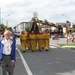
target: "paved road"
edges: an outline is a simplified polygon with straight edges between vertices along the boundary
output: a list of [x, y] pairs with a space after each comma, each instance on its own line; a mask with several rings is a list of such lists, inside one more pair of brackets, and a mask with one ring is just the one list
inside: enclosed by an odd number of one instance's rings
[[[52, 40], [52, 37], [50, 40], [50, 44], [54, 45], [61, 44], [67, 44], [67, 41], [66, 40], [68, 39], [64, 38], [59, 38], [59, 40]], [[69, 44], [73, 42], [69, 41], [68, 44], [69, 42]]]
[[75, 51], [65, 49], [54, 46], [49, 46], [51, 47], [50, 50], [50, 51], [46, 52], [48, 51], [42, 50], [42, 52], [39, 52], [37, 49], [36, 52], [32, 52], [29, 50], [27, 50], [24, 54], [21, 50], [21, 47], [19, 41], [19, 39], [17, 39], [17, 51], [16, 49], [17, 54], [17, 58], [16, 62], [15, 71], [14, 75], [75, 75]]

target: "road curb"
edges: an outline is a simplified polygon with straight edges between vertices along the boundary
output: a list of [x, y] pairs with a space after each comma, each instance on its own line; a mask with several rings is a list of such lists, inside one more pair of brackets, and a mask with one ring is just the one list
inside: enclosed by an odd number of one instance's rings
[[75, 46], [63, 46], [63, 48], [75, 48]]
[[51, 44], [49, 45], [53, 46], [60, 47], [62, 46]]
[[75, 46], [61, 46], [52, 44], [50, 45], [62, 48], [75, 48]]

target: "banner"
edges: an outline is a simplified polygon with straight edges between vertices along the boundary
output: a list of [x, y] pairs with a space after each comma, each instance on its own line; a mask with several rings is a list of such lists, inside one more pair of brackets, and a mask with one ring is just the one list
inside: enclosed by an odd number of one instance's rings
[[58, 23], [55, 24], [51, 22], [47, 22], [46, 20], [40, 20], [36, 19], [35, 22], [40, 23], [44, 25], [46, 25], [53, 26], [58, 28], [62, 28], [61, 25], [56, 24]]

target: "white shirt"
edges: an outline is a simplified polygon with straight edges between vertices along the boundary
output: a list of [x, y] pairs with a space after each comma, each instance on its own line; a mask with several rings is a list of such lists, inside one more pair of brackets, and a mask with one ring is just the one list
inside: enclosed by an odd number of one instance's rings
[[12, 54], [11, 53], [11, 44], [10, 40], [8, 40], [4, 39], [4, 43], [3, 54], [8, 55]]
[[10, 39], [13, 39], [13, 36], [11, 36]]

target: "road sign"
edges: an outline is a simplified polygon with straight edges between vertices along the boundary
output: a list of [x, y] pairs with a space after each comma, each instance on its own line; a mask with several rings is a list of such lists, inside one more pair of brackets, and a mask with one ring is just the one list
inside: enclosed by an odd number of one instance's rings
[[68, 28], [68, 30], [74, 30], [74, 28]]

